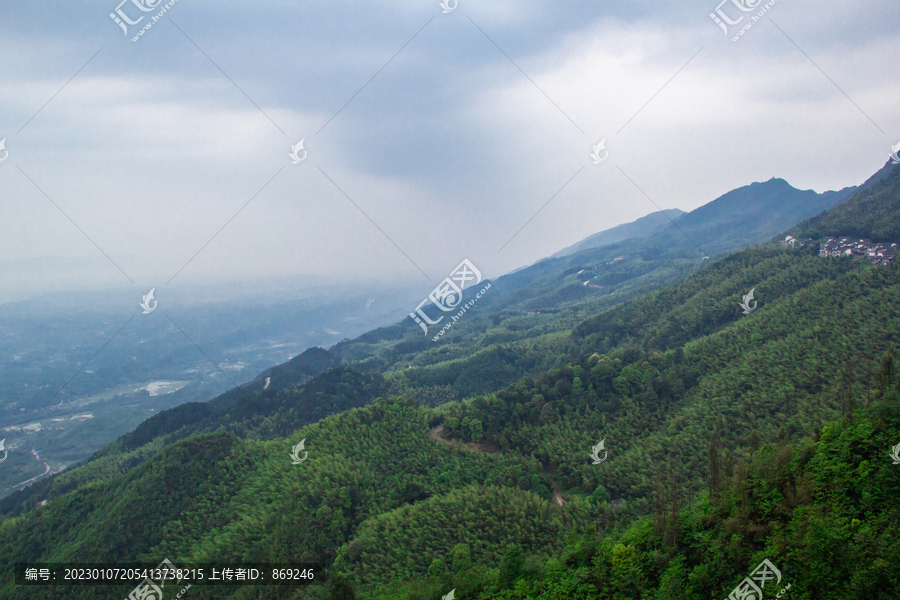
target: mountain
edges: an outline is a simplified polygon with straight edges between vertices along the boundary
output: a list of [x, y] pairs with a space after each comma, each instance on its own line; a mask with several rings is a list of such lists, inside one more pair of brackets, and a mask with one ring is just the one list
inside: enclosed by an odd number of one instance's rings
[[679, 209], [666, 209], [668, 210], [651, 213], [632, 222], [619, 225], [610, 229], [596, 233], [575, 244], [553, 254], [550, 258], [557, 258], [569, 255], [584, 250], [605, 246], [626, 240], [648, 237], [667, 227], [673, 221], [685, 213]]
[[830, 191], [819, 194], [811, 190], [798, 190], [782, 179], [773, 178], [765, 182], [758, 182], [733, 190], [677, 219], [675, 223], [653, 239], [655, 245], [662, 248], [679, 243], [686, 236], [708, 255], [731, 251], [767, 241], [772, 238], [773, 233], [786, 229], [802, 220], [818, 214], [843, 202], [855, 193], [857, 186], [848, 187], [838, 191]]
[[[709, 262], [699, 260], [697, 249], [685, 234], [705, 247], [736, 248], [748, 246], [747, 235], [767, 239], [796, 223], [787, 219], [815, 214], [853, 189], [818, 194], [793, 188], [780, 179], [741, 187], [677, 219], [681, 231], [671, 226], [652, 237], [615, 243], [544, 261], [490, 282], [491, 288], [466, 315], [438, 342], [427, 336], [409, 318], [340, 343], [327, 350], [313, 348], [206, 403], [193, 402], [160, 412], [92, 457], [89, 468], [69, 473], [48, 487], [62, 485], [66, 490], [100, 474], [119, 471], [123, 464], [134, 465], [152, 456], [158, 446], [227, 426], [240, 436], [270, 418], [267, 435], [278, 435], [328, 414], [309, 407], [316, 396], [294, 390], [320, 373], [326, 389], [338, 389], [325, 370], [343, 364], [358, 372], [385, 377], [379, 383], [364, 383], [371, 394], [364, 398], [355, 393], [341, 393], [329, 406], [333, 413], [363, 404], [379, 396], [402, 395], [428, 407], [492, 392], [522, 378], [562, 366], [569, 350], [570, 331], [599, 314], [605, 314], [626, 301], [683, 280], [707, 267]], [[304, 398], [286, 421], [280, 411], [296, 397]], [[433, 318], [440, 316], [434, 307], [428, 306]], [[474, 296], [471, 289], [465, 293], [466, 302]], [[43, 485], [30, 493], [43, 494]], [[255, 395], [272, 400], [260, 403]]]
[[814, 238], [847, 236], [851, 237], [868, 238], [875, 242], [900, 242], [900, 209], [893, 200], [900, 178], [900, 170], [897, 165], [889, 162], [863, 184], [860, 192], [844, 205], [803, 221], [790, 230], [795, 237], [805, 237]]
[[[683, 240], [679, 247], [621, 243], [635, 255], [613, 262], [623, 247], [596, 248], [541, 263], [495, 282], [445, 342], [431, 342], [412, 321], [379, 329], [324, 351], [305, 352], [296, 362], [208, 403], [183, 406], [149, 420], [81, 465], [0, 501], [0, 595], [5, 598], [53, 598], [53, 589], [12, 586], [12, 564], [24, 561], [174, 561], [177, 565], [213, 561], [325, 562], [331, 582], [326, 587], [190, 588], [196, 598], [440, 598], [453, 589], [463, 598], [723, 598], [765, 557], [777, 565], [797, 598], [895, 598], [900, 591], [894, 565], [899, 553], [896, 505], [900, 474], [886, 454], [900, 439], [900, 386], [890, 349], [900, 343], [900, 262], [878, 267], [848, 258], [820, 258], [814, 245], [791, 251], [774, 244], [744, 249], [717, 260], [700, 261]], [[878, 188], [880, 215], [900, 210], [900, 180], [888, 177], [828, 212], [834, 227], [859, 216], [858, 205]], [[725, 244], [737, 226], [729, 213], [699, 217], [686, 232]], [[66, 598], [124, 597], [133, 586], [67, 588]], [[304, 439], [310, 460], [293, 466], [287, 452]], [[587, 454], [602, 438], [610, 455], [602, 464], [592, 464]], [[757, 309], [745, 315], [738, 304], [751, 287], [756, 290]], [[614, 289], [593, 297], [591, 284]], [[760, 190], [777, 190], [780, 184], [767, 181]]]
[[[659, 584], [667, 561], [636, 561], [669, 544], [686, 571], [667, 577], [666, 586], [731, 589], [762, 548], [771, 545], [771, 559], [791, 575], [833, 567], [832, 557], [804, 551], [769, 524], [774, 515], [811, 541], [824, 540], [815, 527], [854, 516], [874, 542], [850, 537], [846, 551], [870, 564], [868, 580], [896, 595], [892, 578], [893, 492], [900, 487], [900, 474], [884, 466], [888, 440], [900, 438], [897, 383], [879, 356], [900, 338], [891, 307], [900, 299], [900, 264], [874, 268], [854, 261], [768, 247], [745, 250], [698, 273], [671, 290], [632, 300], [613, 312], [637, 318], [630, 337], [607, 349], [594, 344], [611, 336], [593, 324], [574, 334], [572, 352], [562, 368], [525, 378], [493, 394], [429, 409], [404, 399], [380, 400], [309, 423], [283, 437], [268, 437], [265, 420], [236, 437], [226, 418], [211, 432], [166, 445], [141, 464], [99, 476], [71, 491], [51, 490], [44, 506], [32, 501], [0, 528], [0, 568], [10, 583], [9, 569], [16, 560], [158, 561], [167, 556], [177, 564], [217, 560], [317, 561], [335, 565], [365, 597], [406, 597], [390, 585], [420, 586], [446, 577], [469, 597], [535, 575], [534, 568], [558, 556], [570, 534], [587, 536], [588, 548], [569, 550], [601, 560], [611, 572], [592, 572], [604, 586], [627, 586], [640, 575], [640, 589]], [[350, 368], [330, 370], [284, 398], [284, 412], [306, 392], [323, 408], [346, 393], [367, 393]], [[710, 440], [729, 451], [721, 454], [722, 497], [713, 513], [706, 495]], [[655, 529], [647, 514], [664, 524], [671, 490], [677, 507], [688, 506], [682, 526]], [[752, 281], [758, 283], [760, 307], [744, 316], [737, 303]], [[603, 437], [611, 457], [600, 466], [587, 461], [587, 450]], [[302, 466], [289, 464], [288, 449], [304, 438], [311, 457]], [[197, 598], [240, 597], [237, 590], [197, 587]], [[66, 597], [81, 598], [129, 590], [72, 588]], [[843, 489], [852, 490], [865, 506], [827, 501]], [[854, 588], [871, 593], [872, 584], [842, 577], [841, 598]], [[562, 561], [545, 575], [558, 586], [569, 576]], [[857, 421], [821, 428], [848, 410], [858, 411]], [[323, 589], [295, 589], [296, 598], [317, 598]], [[5, 583], [2, 597], [19, 598], [25, 591]], [[764, 441], [781, 439], [778, 450], [758, 451]], [[253, 393], [258, 409], [274, 401]], [[334, 382], [332, 390], [313, 382], [324, 376]], [[818, 432], [826, 447], [804, 439]], [[628, 570], [616, 565], [638, 552]], [[871, 414], [859, 409], [874, 397]], [[744, 544], [727, 543], [743, 532]], [[866, 383], [870, 368], [878, 385]], [[29, 597], [50, 597], [41, 589]]]
[[[766, 241], [771, 237], [770, 232], [779, 232], [803, 220], [818, 214], [844, 201], [856, 192], [859, 186], [851, 186], [838, 191], [828, 191], [820, 194], [810, 190], [797, 190], [782, 179], [773, 178], [766, 182], [757, 182], [731, 191], [688, 213], [675, 209], [655, 212], [639, 219], [595, 234], [554, 254], [549, 258], [560, 258], [588, 249], [606, 246], [629, 240], [631, 246], [665, 248], [673, 245], [681, 245], [685, 237], [699, 245], [706, 254], [727, 252]], [[880, 175], [876, 174], [863, 187], [869, 186]], [[641, 245], [640, 238], [647, 242]]]
[[[357, 286], [319, 286], [315, 281], [266, 279], [247, 286], [207, 285], [186, 290], [155, 290], [159, 309], [147, 315], [140, 314], [141, 294], [132, 289], [47, 294], [23, 301], [0, 304], [0, 430], [10, 454], [0, 470], [0, 497], [36, 477], [79, 463], [154, 415], [180, 405], [210, 400], [261, 375], [271, 377], [279, 386], [300, 384], [323, 368], [308, 373], [302, 368], [282, 378], [278, 364], [293, 370], [297, 360], [317, 364], [304, 350], [354, 337], [379, 325], [393, 323], [407, 314], [404, 305], [419, 301], [417, 291], [406, 284], [366, 282]], [[336, 363], [335, 358], [326, 358], [328, 367]], [[41, 453], [38, 461], [30, 450]]]

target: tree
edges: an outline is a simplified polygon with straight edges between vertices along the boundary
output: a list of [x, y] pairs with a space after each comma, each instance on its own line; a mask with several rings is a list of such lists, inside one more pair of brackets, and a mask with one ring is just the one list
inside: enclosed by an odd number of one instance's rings
[[521, 550], [518, 546], [512, 546], [507, 551], [501, 562], [499, 577], [499, 583], [502, 588], [511, 587], [522, 573], [524, 565], [524, 557]]
[[428, 569], [428, 574], [430, 577], [437, 578], [444, 574], [446, 570], [445, 565], [443, 560], [436, 558], [432, 560], [432, 563]]
[[751, 459], [758, 448], [760, 443], [760, 437], [758, 432], [754, 429], [750, 435], [750, 455]]
[[470, 430], [471, 439], [477, 443], [483, 441], [483, 428], [482, 423], [479, 419], [475, 419], [471, 421], [469, 426]]
[[888, 351], [883, 355], [878, 372], [878, 387], [880, 395], [884, 395], [885, 391], [893, 384], [894, 371], [893, 366], [893, 359], [892, 352]]
[[469, 548], [466, 544], [459, 543], [451, 551], [451, 558], [453, 571], [458, 573], [466, 570], [470, 568], [472, 563]]
[[591, 501], [596, 505], [607, 503], [611, 500], [610, 495], [603, 485], [598, 485], [590, 497]]
[[708, 481], [710, 492], [710, 496], [714, 497], [718, 496], [721, 484], [721, 466], [717, 443], [714, 439], [710, 444], [709, 449], [709, 469], [710, 473]]
[[551, 402], [543, 405], [543, 407], [539, 416], [539, 422], [542, 424], [546, 424], [554, 422], [558, 416], [558, 413]]
[[340, 573], [334, 573], [330, 579], [327, 600], [356, 600], [357, 597], [354, 588], [344, 575]]

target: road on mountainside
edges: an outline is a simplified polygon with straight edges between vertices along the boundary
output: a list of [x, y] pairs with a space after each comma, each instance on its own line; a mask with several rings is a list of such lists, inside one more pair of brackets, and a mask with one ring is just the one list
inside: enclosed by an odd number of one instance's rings
[[[37, 476], [19, 484], [5, 488], [8, 489], [13, 489], [17, 487], [26, 485], [49, 473], [51, 469], [50, 465], [44, 460], [45, 467], [45, 471]], [[31, 451], [35, 458], [39, 458], [37, 453], [33, 448]]]

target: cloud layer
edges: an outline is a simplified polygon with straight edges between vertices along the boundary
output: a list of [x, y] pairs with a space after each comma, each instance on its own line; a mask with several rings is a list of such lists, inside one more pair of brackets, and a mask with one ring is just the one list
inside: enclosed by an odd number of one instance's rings
[[[883, 164], [900, 131], [895, 99], [900, 95], [899, 5], [888, 1], [846, 6], [778, 2], [735, 43], [709, 19], [715, 3], [529, 3], [460, 3], [445, 15], [436, 2], [377, 3], [269, 2], [251, 6], [180, 0], [135, 43], [109, 17], [116, 3], [18, 3], [0, 19], [0, 134], [10, 155], [0, 166], [0, 273], [28, 272], [27, 285], [37, 291], [67, 286], [155, 286], [219, 280], [320, 274], [345, 283], [362, 277], [419, 280], [426, 291], [468, 257], [490, 278], [532, 262], [586, 236], [664, 207], [691, 210], [738, 186], [782, 176], [797, 188], [825, 191], [859, 183]], [[588, 156], [591, 146], [605, 137], [610, 159], [595, 166]], [[287, 153], [303, 137], [308, 159], [293, 166]], [[48, 258], [74, 265], [67, 280]], [[133, 19], [142, 14], [130, 0], [120, 8]], [[729, 1], [721, 10], [740, 15]]]

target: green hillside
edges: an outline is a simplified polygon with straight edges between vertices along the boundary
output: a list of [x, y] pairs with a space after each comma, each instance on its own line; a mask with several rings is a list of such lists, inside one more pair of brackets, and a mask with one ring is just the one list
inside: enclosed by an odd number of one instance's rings
[[896, 197], [900, 169], [889, 161], [863, 185], [852, 201], [821, 214], [801, 222], [791, 230], [795, 236], [815, 238], [844, 236], [868, 238], [875, 242], [900, 242], [900, 208], [897, 204]]
[[772, 442], [757, 445], [746, 459], [735, 461], [711, 444], [709, 485], [695, 502], [676, 494], [677, 476], [664, 477], [659, 483], [661, 493], [652, 516], [640, 519], [623, 531], [611, 531], [602, 524], [585, 527], [556, 558], [548, 561], [537, 555], [526, 555], [517, 545], [507, 550], [502, 560], [473, 569], [451, 562], [414, 582], [389, 586], [374, 595], [359, 595], [384, 600], [406, 598], [437, 598], [454, 588], [456, 598], [561, 600], [618, 599], [688, 600], [725, 597], [766, 558], [779, 570], [781, 578], [762, 587], [766, 598], [782, 595], [799, 600], [891, 600], [900, 594], [900, 575], [895, 567], [900, 551], [900, 514], [895, 500], [900, 492], [900, 468], [892, 464], [887, 451], [900, 440], [900, 397], [895, 384], [868, 408], [857, 409], [792, 446], [781, 434]]
[[[124, 463], [132, 466], [164, 445], [193, 434], [218, 430], [219, 425], [252, 414], [254, 419], [285, 419], [278, 415], [286, 399], [300, 394], [305, 405], [313, 395], [299, 393], [297, 387], [324, 373], [343, 362], [360, 371], [385, 375], [384, 386], [369, 393], [366, 402], [380, 395], [402, 395], [428, 407], [492, 392], [521, 378], [563, 366], [570, 349], [570, 331], [586, 319], [653, 290], [682, 281], [709, 264], [698, 257], [696, 248], [685, 235], [712, 247], [734, 251], [751, 243], [745, 235], [748, 231], [763, 232], [765, 238], [845, 198], [854, 188], [821, 194], [794, 189], [781, 179], [742, 187], [678, 219], [681, 227], [643, 240], [631, 240], [544, 261], [491, 282], [493, 286], [466, 318], [455, 324], [452, 335], [435, 343], [408, 319], [343, 342], [328, 351], [313, 347], [286, 363], [265, 371], [254, 381], [204, 404], [193, 403], [160, 413], [97, 454], [92, 460], [94, 471], [117, 471]], [[340, 396], [331, 406], [331, 412], [359, 405], [359, 397]], [[304, 418], [285, 421], [295, 428], [312, 421]], [[0, 502], [0, 511], [6, 512], [21, 501]], [[29, 493], [39, 497], [54, 493], [40, 488]], [[225, 429], [242, 435], [239, 429], [224, 424]], [[140, 452], [139, 444], [152, 444]], [[114, 456], [125, 451], [129, 456]]]
[[[795, 251], [769, 244], [703, 263], [684, 257], [625, 260], [603, 266], [624, 269], [620, 297], [590, 314], [591, 301], [574, 296], [553, 315], [508, 314], [583, 286], [583, 255], [591, 254], [601, 280], [614, 282], [617, 270], [601, 271], [599, 262], [618, 250], [601, 249], [541, 263], [500, 283], [487, 309], [460, 322], [460, 341], [432, 345], [411, 322], [373, 332], [328, 351], [311, 351], [267, 375], [270, 383], [236, 390], [209, 403], [184, 406], [149, 420], [87, 462], [0, 502], [0, 598], [69, 598], [124, 597], [130, 588], [24, 588], [11, 585], [12, 565], [21, 561], [129, 561], [190, 563], [215, 561], [318, 562], [328, 564], [329, 585], [306, 588], [192, 586], [191, 598], [440, 598], [454, 588], [457, 598], [555, 598], [662, 599], [723, 598], [765, 557], [780, 568], [791, 598], [897, 598], [900, 592], [896, 571], [900, 470], [886, 454], [900, 439], [900, 384], [891, 351], [900, 341], [900, 262], [878, 268], [849, 258], [821, 259], [813, 246]], [[880, 215], [900, 210], [900, 181], [893, 175], [826, 214], [856, 216], [870, 193], [880, 193]], [[304, 439], [309, 460], [292, 465], [289, 449]], [[595, 465], [587, 454], [603, 439], [608, 459]], [[744, 315], [739, 302], [752, 287], [759, 305]], [[530, 315], [545, 319], [532, 327], [522, 325]], [[667, 277], [681, 282], [661, 288]]]
[[[754, 445], [783, 428], [783, 437], [796, 443], [839, 411], [844, 393], [858, 405], [866, 395], [885, 396], [892, 383], [867, 390], [864, 375], [886, 343], [897, 342], [896, 314], [890, 312], [900, 293], [900, 271], [895, 264], [880, 270], [842, 259], [827, 260], [776, 249], [751, 249], [738, 255], [746, 270], [762, 273], [768, 263], [773, 284], [786, 277], [801, 288], [760, 307], [754, 312], [665, 354], [633, 348], [579, 357], [535, 380], [525, 379], [498, 394], [430, 409], [399, 401], [383, 401], [323, 419], [282, 439], [242, 441], [227, 432], [191, 438], [163, 449], [147, 463], [105, 481], [89, 483], [2, 523], [5, 570], [16, 560], [160, 560], [162, 554], [186, 563], [210, 560], [317, 560], [341, 566], [355, 586], [388, 585], [394, 578], [425, 576], [436, 560], [452, 565], [451, 549], [462, 542], [483, 568], [497, 568], [496, 560], [515, 546], [525, 555], [552, 554], [553, 544], [528, 532], [554, 532], [556, 544], [594, 522], [620, 528], [634, 518], [654, 512], [671, 486], [682, 502], [701, 491], [709, 468], [708, 449], [711, 438], [728, 448], [727, 471], [749, 456]], [[431, 527], [414, 534], [418, 544], [389, 539], [410, 527], [430, 523], [421, 514], [441, 514], [447, 527]], [[600, 469], [589, 463], [587, 450], [603, 436], [612, 457]], [[288, 449], [304, 438], [312, 458], [301, 466], [290, 465]], [[443, 437], [474, 443], [467, 449], [427, 435], [440, 424]], [[721, 290], [715, 289], [691, 302], [713, 308]], [[838, 359], [850, 347], [860, 359], [851, 371]], [[732, 262], [721, 261], [708, 269], [724, 281]], [[505, 502], [496, 502], [497, 486], [511, 489]], [[674, 289], [676, 295], [698, 284], [692, 278]], [[209, 597], [220, 588], [197, 588], [197, 597]], [[559, 488], [564, 507], [553, 508], [554, 488]], [[541, 516], [552, 507], [559, 516]], [[654, 299], [634, 300], [637, 307]], [[518, 526], [489, 527], [492, 522]]]
[[685, 213], [679, 209], [668, 209], [664, 211], [659, 211], [651, 213], [632, 222], [620, 225], [594, 234], [573, 245], [554, 253], [550, 258], [557, 258], [592, 248], [604, 246], [631, 239], [648, 237], [666, 228], [676, 219]]

